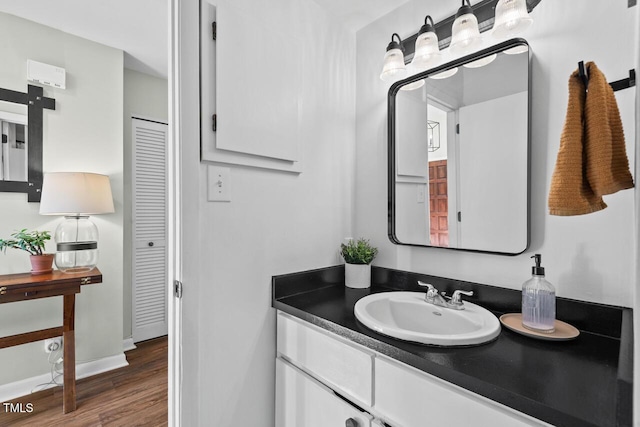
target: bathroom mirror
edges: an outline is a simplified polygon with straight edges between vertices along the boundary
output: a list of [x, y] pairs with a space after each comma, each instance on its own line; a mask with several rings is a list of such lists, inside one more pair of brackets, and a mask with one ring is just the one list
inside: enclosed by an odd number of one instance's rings
[[397, 82], [390, 87], [388, 98], [388, 156], [389, 238], [396, 244], [433, 247], [513, 255], [524, 252], [529, 245], [529, 117], [530, 57], [528, 44], [523, 39], [514, 39]]
[[43, 87], [28, 85], [26, 93], [0, 88], [0, 132], [2, 136], [0, 151], [0, 192], [16, 192], [27, 193], [28, 202], [40, 202], [43, 174], [42, 146], [43, 136], [43, 109], [55, 110], [55, 99], [43, 97]]

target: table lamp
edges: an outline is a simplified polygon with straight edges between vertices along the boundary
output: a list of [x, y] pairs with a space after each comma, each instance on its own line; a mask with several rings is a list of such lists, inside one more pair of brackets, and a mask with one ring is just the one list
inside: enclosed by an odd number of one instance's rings
[[56, 244], [55, 265], [61, 272], [72, 273], [89, 271], [97, 265], [98, 257], [97, 243], [98, 239], [98, 230], [94, 223], [88, 219], [90, 215], [109, 213], [114, 213], [114, 208], [109, 177], [101, 174], [78, 172], [57, 172], [44, 174], [40, 207], [40, 215], [64, 215], [65, 219], [59, 224], [54, 234]]

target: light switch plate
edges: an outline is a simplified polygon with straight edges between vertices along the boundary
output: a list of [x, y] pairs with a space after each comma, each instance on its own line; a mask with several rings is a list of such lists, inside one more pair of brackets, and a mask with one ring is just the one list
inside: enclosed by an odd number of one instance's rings
[[224, 167], [209, 165], [208, 168], [208, 184], [207, 191], [208, 195], [207, 200], [217, 202], [231, 202], [230, 172], [230, 167]]

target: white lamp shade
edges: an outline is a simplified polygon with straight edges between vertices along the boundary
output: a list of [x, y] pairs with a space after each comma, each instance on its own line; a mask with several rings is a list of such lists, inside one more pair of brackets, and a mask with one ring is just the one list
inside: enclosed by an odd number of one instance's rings
[[392, 82], [401, 79], [406, 76], [407, 71], [406, 70], [404, 60], [404, 55], [401, 50], [396, 48], [397, 49], [391, 49], [386, 52], [384, 59], [383, 69], [380, 78], [386, 82]]
[[504, 38], [510, 35], [517, 34], [525, 30], [532, 24], [533, 20], [527, 11], [526, 0], [501, 0], [496, 4], [495, 20], [492, 32], [492, 35], [497, 38]]
[[109, 213], [115, 212], [109, 177], [101, 174], [77, 172], [58, 172], [44, 174], [40, 208], [40, 214], [47, 215], [89, 215]]
[[414, 56], [411, 63], [416, 70], [423, 71], [435, 66], [439, 61], [441, 56], [438, 44], [438, 39], [436, 33], [432, 32], [426, 32], [419, 35], [416, 40]]
[[469, 53], [481, 44], [481, 38], [479, 30], [477, 18], [473, 13], [468, 13], [456, 18], [452, 27], [452, 38], [450, 46], [450, 50], [454, 55]]

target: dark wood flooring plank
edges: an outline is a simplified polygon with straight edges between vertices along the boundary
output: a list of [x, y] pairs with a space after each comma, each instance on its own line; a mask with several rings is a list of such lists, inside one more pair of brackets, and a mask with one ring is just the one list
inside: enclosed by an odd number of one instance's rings
[[126, 353], [129, 366], [77, 381], [77, 410], [67, 414], [62, 414], [62, 388], [58, 387], [41, 391], [15, 399], [10, 403], [22, 403], [24, 408], [27, 403], [33, 404], [33, 413], [5, 413], [4, 407], [0, 407], [0, 427], [112, 427], [151, 426], [156, 427], [168, 425], [168, 409], [167, 405], [168, 393], [167, 384], [168, 340], [164, 337], [140, 343], [137, 348]]

